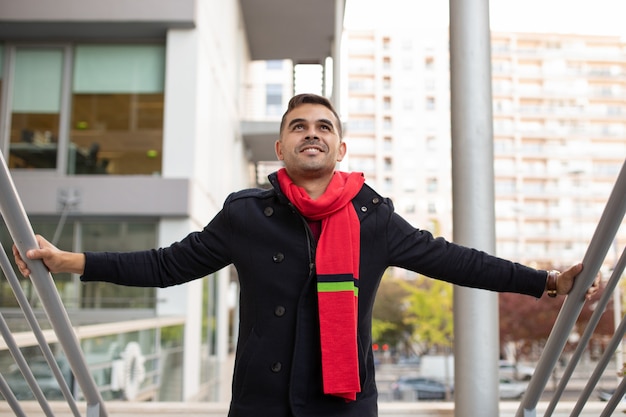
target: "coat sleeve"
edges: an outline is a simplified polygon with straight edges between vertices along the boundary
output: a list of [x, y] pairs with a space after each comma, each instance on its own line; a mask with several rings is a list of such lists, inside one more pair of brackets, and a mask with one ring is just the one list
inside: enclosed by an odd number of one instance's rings
[[183, 239], [167, 247], [142, 251], [126, 252], [85, 252], [86, 261], [84, 273], [81, 277], [81, 281], [101, 281], [130, 286], [149, 287], [165, 287], [181, 284], [211, 274], [231, 263], [231, 237], [227, 203], [224, 207], [202, 231], [192, 232]]
[[547, 277], [547, 271], [538, 270], [488, 254], [482, 251], [462, 246], [448, 241], [443, 238], [434, 238], [430, 232], [423, 230], [416, 229], [395, 213], [391, 213], [388, 221], [387, 236], [390, 264], [458, 285], [501, 292], [511, 292], [541, 297], [544, 291]]

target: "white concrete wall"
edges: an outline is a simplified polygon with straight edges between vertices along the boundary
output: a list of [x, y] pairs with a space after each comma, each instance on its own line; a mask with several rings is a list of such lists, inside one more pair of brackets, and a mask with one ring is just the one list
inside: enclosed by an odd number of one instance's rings
[[[189, 232], [203, 228], [214, 216], [221, 207], [226, 196], [231, 192], [248, 186], [248, 169], [240, 132], [240, 108], [241, 90], [248, 61], [248, 50], [238, 2], [227, 2], [216, 0], [197, 0], [197, 27], [190, 30], [169, 30], [167, 37], [163, 169], [163, 178], [186, 178], [190, 180], [190, 217], [185, 219], [169, 219], [161, 221], [159, 231], [159, 246], [165, 246], [186, 236]], [[200, 370], [197, 365], [200, 354], [202, 314], [202, 280], [196, 280], [177, 287], [158, 290], [158, 315], [184, 314], [187, 318], [184, 340], [185, 346], [183, 388], [183, 400], [193, 398], [199, 390]], [[227, 348], [227, 332], [222, 331], [218, 340], [218, 350], [223, 357]], [[221, 293], [217, 299], [226, 299], [227, 285], [220, 285]], [[227, 274], [223, 273], [221, 279], [226, 279]]]
[[[185, 284], [161, 289], [157, 289], [157, 316], [173, 316], [182, 315], [186, 317], [184, 336], [183, 377], [182, 396], [183, 400], [191, 399], [198, 391], [200, 386], [200, 369], [198, 365], [201, 352], [203, 280], [195, 280]], [[192, 227], [192, 222], [188, 219], [175, 220], [171, 219], [160, 221], [158, 235], [158, 246], [167, 246], [185, 236]]]

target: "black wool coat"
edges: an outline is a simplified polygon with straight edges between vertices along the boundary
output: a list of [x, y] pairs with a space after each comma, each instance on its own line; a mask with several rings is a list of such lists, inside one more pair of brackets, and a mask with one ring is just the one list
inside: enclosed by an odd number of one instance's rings
[[377, 391], [375, 383], [371, 333], [372, 310], [375, 296], [381, 277], [388, 267], [396, 266], [459, 285], [496, 291], [516, 292], [540, 297], [545, 288], [546, 272], [530, 268], [434, 237], [427, 231], [416, 229], [395, 213], [391, 201], [382, 197], [365, 184], [353, 201], [361, 226], [361, 242], [358, 311], [358, 349], [361, 391], [353, 403], [322, 394], [320, 347], [315, 278], [315, 240], [306, 221], [280, 191], [275, 174], [269, 176], [274, 188], [269, 190], [250, 189], [230, 194], [222, 209], [206, 227], [165, 248], [127, 253], [87, 253], [83, 281], [106, 281], [123, 285], [161, 287], [175, 285], [208, 275], [230, 264], [236, 267], [240, 284], [240, 323], [229, 417], [333, 417], [377, 417]]

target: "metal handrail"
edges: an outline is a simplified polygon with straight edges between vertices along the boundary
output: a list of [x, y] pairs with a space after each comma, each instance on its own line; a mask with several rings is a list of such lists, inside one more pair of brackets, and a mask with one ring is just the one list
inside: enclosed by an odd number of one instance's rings
[[[572, 358], [562, 377], [557, 391], [551, 400], [545, 415], [547, 416], [551, 415], [556, 407], [558, 400], [562, 394], [573, 372], [575, 366], [582, 356], [586, 346], [599, 322], [606, 308], [626, 266], [626, 250], [624, 250], [605, 288], [602, 296], [596, 306], [579, 344], [576, 349]], [[578, 416], [582, 410], [585, 404], [610, 361], [612, 357], [623, 337], [626, 330], [626, 320], [622, 320], [615, 332], [602, 357], [598, 363], [577, 401], [576, 405], [571, 414], [571, 417]]]
[[[75, 417], [79, 417], [80, 413], [69, 388], [54, 357], [53, 353], [46, 341], [45, 337], [32, 308], [29, 303], [27, 298], [19, 283], [19, 281], [13, 270], [10, 262], [2, 245], [0, 245], [0, 266], [6, 277], [13, 291], [17, 301], [39, 345], [44, 357], [57, 381], [65, 399], [68, 403]], [[46, 411], [45, 397], [39, 388], [32, 374], [17, 345], [13, 340], [13, 336], [5, 322], [4, 317], [0, 314], [0, 330], [7, 345], [25, 379], [39, 402], [43, 410], [47, 415], [52, 416], [51, 411]]]
[[[554, 368], [567, 342], [569, 336], [576, 323], [585, 302], [585, 293], [592, 284], [602, 265], [604, 259], [612, 244], [626, 212], [626, 160], [622, 167], [608, 201], [583, 260], [584, 269], [578, 276], [570, 293], [562, 306], [538, 363], [516, 415], [516, 417], [535, 417], [537, 404], [546, 386]], [[585, 332], [579, 343], [584, 346], [591, 336], [591, 332]], [[572, 367], [576, 365], [576, 361], [570, 361]]]
[[87, 417], [108, 417], [101, 395], [91, 374], [79, 343], [50, 273], [41, 260], [28, 260], [25, 255], [28, 250], [38, 248], [38, 243], [9, 172], [4, 156], [0, 152], [0, 213], [19, 252], [25, 260], [31, 272], [30, 278], [52, 327], [64, 352], [71, 369], [87, 403]]

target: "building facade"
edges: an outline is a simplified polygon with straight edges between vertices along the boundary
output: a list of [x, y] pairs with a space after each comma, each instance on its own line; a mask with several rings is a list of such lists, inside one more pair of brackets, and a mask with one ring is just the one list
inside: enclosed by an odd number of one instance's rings
[[[581, 260], [590, 241], [618, 173], [626, 157], [626, 43], [618, 37], [578, 35], [521, 33], [492, 33], [492, 71], [497, 252], [500, 256], [545, 268], [562, 268]], [[416, 226], [447, 237], [452, 237], [449, 62], [448, 29], [435, 27], [426, 29], [347, 30], [344, 41], [343, 116], [348, 122], [346, 141], [349, 149], [346, 169], [364, 172], [368, 182], [393, 199], [397, 210]], [[620, 230], [617, 247], [624, 246], [626, 230]], [[617, 254], [608, 254], [606, 268], [617, 260]]]

